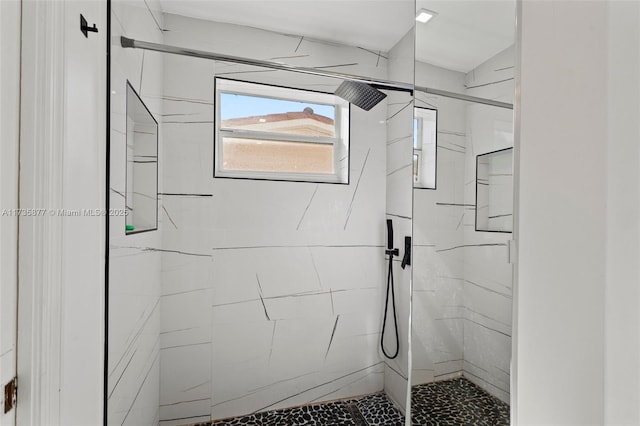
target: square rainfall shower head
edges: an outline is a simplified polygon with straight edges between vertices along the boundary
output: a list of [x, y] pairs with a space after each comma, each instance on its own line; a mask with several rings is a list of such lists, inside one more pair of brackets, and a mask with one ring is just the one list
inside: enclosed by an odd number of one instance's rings
[[371, 110], [376, 105], [386, 97], [387, 95], [371, 86], [365, 83], [354, 81], [344, 80], [334, 93], [334, 94], [347, 101], [367, 111]]

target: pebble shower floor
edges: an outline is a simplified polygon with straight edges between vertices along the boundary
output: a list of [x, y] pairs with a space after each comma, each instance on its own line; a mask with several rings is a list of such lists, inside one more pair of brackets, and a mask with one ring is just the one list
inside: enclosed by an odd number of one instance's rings
[[[454, 426], [467, 425], [490, 426], [509, 426], [509, 406], [490, 395], [466, 379], [457, 378], [449, 380], [416, 386], [412, 389], [412, 425], [430, 426]], [[383, 392], [359, 398], [252, 414], [248, 416], [216, 421], [212, 423], [202, 423], [194, 426], [234, 426], [239, 425], [262, 426], [296, 426], [300, 425], [327, 426], [349, 425], [356, 426], [403, 426], [405, 421], [400, 411], [394, 407]]]

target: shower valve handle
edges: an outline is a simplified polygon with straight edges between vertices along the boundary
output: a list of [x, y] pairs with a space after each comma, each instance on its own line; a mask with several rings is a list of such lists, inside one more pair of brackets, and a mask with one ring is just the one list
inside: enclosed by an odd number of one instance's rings
[[405, 236], [405, 251], [401, 266], [404, 270], [407, 265], [411, 265], [411, 248], [412, 246], [411, 241], [411, 237], [409, 236]]

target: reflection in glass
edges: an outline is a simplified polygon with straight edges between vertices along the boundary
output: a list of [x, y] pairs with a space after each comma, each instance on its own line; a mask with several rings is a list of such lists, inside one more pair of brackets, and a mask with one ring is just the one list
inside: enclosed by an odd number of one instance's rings
[[414, 108], [414, 132], [413, 137], [414, 141], [413, 146], [414, 150], [413, 161], [413, 175], [414, 187], [419, 188], [432, 189], [436, 189], [437, 151], [437, 111], [433, 109], [421, 108]]

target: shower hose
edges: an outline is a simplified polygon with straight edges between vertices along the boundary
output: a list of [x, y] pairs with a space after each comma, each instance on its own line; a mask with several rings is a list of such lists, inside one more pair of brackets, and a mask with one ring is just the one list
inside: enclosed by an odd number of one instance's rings
[[[385, 303], [383, 324], [380, 343], [383, 354], [389, 359], [394, 359], [398, 356], [399, 350], [399, 343], [398, 326], [396, 308], [394, 288], [393, 261], [394, 252], [390, 250], [386, 250], [389, 257], [389, 266], [388, 271]], [[391, 355], [387, 353], [384, 345], [384, 341], [389, 304], [389, 293], [391, 293], [391, 303], [393, 311], [393, 316], [396, 346], [395, 352]]]

